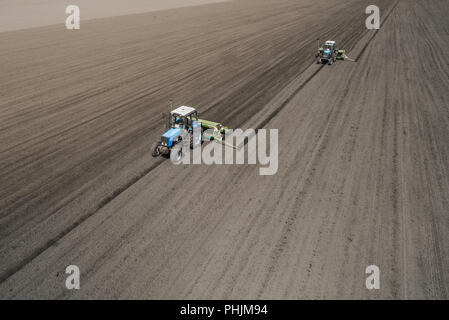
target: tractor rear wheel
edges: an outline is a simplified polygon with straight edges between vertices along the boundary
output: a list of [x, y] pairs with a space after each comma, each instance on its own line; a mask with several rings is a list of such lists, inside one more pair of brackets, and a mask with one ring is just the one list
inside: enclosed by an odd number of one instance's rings
[[158, 141], [154, 143], [151, 148], [152, 156], [154, 157], [158, 157], [160, 154], [159, 145], [160, 147], [161, 141]]
[[201, 136], [201, 131], [197, 131], [199, 132], [194, 132], [194, 133], [190, 135], [190, 148], [193, 149], [197, 147], [201, 144], [202, 140]]

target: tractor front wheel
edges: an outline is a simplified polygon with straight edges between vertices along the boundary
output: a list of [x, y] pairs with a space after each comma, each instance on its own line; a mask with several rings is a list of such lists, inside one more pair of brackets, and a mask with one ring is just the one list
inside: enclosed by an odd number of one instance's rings
[[177, 144], [171, 149], [170, 154], [170, 158], [173, 163], [176, 164], [180, 163], [181, 160], [183, 155], [182, 152], [182, 148], [180, 144]]
[[161, 141], [158, 141], [154, 143], [151, 148], [152, 156], [154, 157], [158, 157], [160, 154], [160, 149], [159, 147], [161, 143]]

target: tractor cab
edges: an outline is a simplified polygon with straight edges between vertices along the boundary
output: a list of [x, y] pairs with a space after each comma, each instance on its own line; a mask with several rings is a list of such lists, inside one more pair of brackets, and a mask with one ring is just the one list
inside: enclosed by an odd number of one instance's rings
[[337, 56], [339, 51], [337, 45], [335, 41], [326, 41], [318, 47], [318, 52], [316, 56], [318, 64], [323, 63], [327, 63], [331, 65], [337, 58]]
[[324, 53], [331, 54], [337, 50], [336, 42], [334, 41], [326, 41], [322, 46]]
[[171, 112], [168, 121], [168, 128], [182, 129], [191, 131], [194, 127], [198, 126], [198, 116], [197, 112], [194, 108], [185, 106], [181, 106]]

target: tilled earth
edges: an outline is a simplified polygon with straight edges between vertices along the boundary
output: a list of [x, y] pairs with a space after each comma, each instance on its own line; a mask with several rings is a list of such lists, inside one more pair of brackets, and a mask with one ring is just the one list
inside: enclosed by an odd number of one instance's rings
[[[371, 1], [331, 0], [241, 0], [229, 2], [82, 22], [81, 30], [68, 32], [61, 25], [0, 33], [0, 298], [144, 298], [292, 299], [303, 298], [395, 299], [418, 298], [449, 298], [449, 153], [449, 7], [446, 0], [419, 0], [376, 1], [381, 10], [381, 30], [367, 30], [365, 8]], [[279, 128], [279, 168], [276, 175], [260, 176], [258, 165], [173, 165], [168, 159], [151, 157], [150, 146], [164, 131], [161, 113], [167, 111], [169, 98], [179, 105], [193, 105], [203, 118], [222, 122], [232, 128]], [[315, 65], [316, 39], [336, 39], [356, 62], [344, 61], [331, 65]], [[81, 268], [81, 290], [70, 291], [65, 288], [65, 267], [74, 264]], [[379, 265], [381, 276], [380, 290], [366, 290], [366, 266]]]

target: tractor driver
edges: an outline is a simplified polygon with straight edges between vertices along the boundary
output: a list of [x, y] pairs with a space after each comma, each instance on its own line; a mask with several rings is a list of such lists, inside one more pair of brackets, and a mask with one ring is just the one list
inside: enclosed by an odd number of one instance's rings
[[181, 128], [183, 127], [183, 119], [180, 117], [176, 117], [175, 122], [176, 127]]

